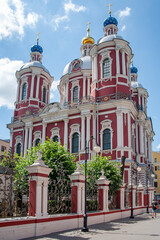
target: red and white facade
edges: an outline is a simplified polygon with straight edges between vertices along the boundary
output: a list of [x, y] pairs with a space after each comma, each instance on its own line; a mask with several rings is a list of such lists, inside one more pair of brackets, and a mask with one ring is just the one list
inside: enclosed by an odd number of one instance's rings
[[[111, 156], [112, 160], [121, 161], [122, 156], [126, 156], [124, 178], [124, 182], [130, 182], [130, 167], [131, 163], [142, 166], [142, 170], [139, 177], [144, 185], [146, 180], [146, 167], [152, 165], [152, 143], [154, 134], [151, 119], [147, 115], [147, 104], [148, 94], [146, 89], [141, 86], [137, 81], [137, 72], [132, 72], [130, 66], [133, 55], [132, 50], [128, 42], [121, 37], [117, 35], [118, 28], [113, 22], [104, 27], [104, 36], [95, 45], [93, 40], [89, 35], [82, 41], [81, 52], [81, 57], [70, 62], [65, 68], [58, 87], [60, 95], [60, 103], [56, 102], [50, 103], [50, 90], [53, 79], [48, 70], [41, 64], [42, 54], [38, 51], [31, 52], [31, 61], [23, 66], [16, 72], [17, 82], [17, 95], [13, 120], [8, 126], [10, 130], [11, 136], [10, 143], [15, 152], [19, 143], [22, 153], [26, 153], [27, 149], [36, 145], [36, 140], [44, 142], [47, 136], [51, 139], [55, 137], [72, 152], [73, 146], [73, 134], [78, 133], [78, 155], [77, 160], [84, 160], [85, 156], [85, 140], [89, 145], [90, 150], [89, 158], [95, 155], [93, 148], [97, 141], [100, 146], [102, 156]], [[108, 145], [104, 144], [105, 139], [104, 132], [107, 128], [109, 135]], [[26, 96], [22, 98], [23, 84], [26, 83]], [[92, 135], [95, 140], [90, 140]], [[45, 93], [43, 93], [45, 87]]]

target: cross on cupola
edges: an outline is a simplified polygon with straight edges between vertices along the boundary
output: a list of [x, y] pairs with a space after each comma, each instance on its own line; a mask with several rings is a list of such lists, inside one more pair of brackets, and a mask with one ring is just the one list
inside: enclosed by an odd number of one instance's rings
[[106, 7], [109, 7], [109, 13], [111, 16], [111, 8], [112, 4], [108, 3], [110, 4]]

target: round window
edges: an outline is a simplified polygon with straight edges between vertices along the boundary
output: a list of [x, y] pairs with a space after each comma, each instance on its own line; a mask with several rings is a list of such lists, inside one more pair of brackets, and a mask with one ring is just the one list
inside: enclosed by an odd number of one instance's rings
[[78, 70], [79, 68], [79, 63], [77, 63], [79, 62], [75, 63], [74, 68], [74, 70]]

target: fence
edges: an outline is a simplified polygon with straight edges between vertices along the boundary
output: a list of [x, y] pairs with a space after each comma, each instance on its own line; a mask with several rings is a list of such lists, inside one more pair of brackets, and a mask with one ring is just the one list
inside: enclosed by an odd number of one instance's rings
[[[5, 217], [27, 216], [28, 212], [29, 189], [28, 186], [28, 178], [24, 179], [23, 178], [23, 182], [20, 180], [22, 176], [19, 176], [19, 179], [15, 180], [15, 173], [11, 167], [4, 167], [0, 166], [0, 217], [4, 218]], [[21, 184], [18, 183], [22, 182], [21, 183]]]

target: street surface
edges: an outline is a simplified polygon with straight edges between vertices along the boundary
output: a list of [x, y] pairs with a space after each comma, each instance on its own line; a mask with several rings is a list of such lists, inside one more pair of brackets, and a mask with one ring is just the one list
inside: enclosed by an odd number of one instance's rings
[[40, 240], [91, 240], [126, 240], [160, 240], [160, 213], [158, 213], [156, 218], [152, 219], [151, 213], [147, 214], [146, 212], [145, 214], [137, 216], [133, 219], [128, 218], [120, 220], [112, 221], [114, 222], [100, 224], [89, 226], [89, 232], [85, 233], [80, 230], [73, 230], [61, 232], [35, 238], [30, 238], [27, 240], [35, 240], [33, 239]]

